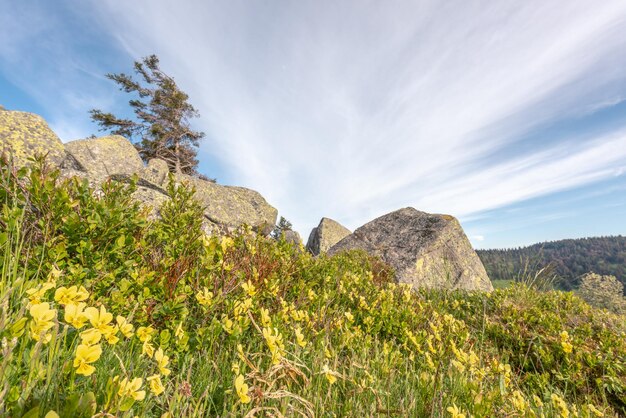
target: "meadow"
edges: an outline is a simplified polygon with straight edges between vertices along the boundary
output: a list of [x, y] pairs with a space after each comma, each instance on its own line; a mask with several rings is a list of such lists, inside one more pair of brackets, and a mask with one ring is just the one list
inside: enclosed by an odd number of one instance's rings
[[109, 181], [97, 191], [80, 179], [63, 179], [40, 158], [28, 169], [17, 170], [5, 160], [0, 166], [0, 416], [55, 417], [195, 416], [338, 417], [609, 417], [626, 415], [626, 318], [592, 308], [572, 293], [540, 290], [518, 283], [489, 293], [430, 290], [415, 291], [393, 281], [393, 271], [380, 261], [356, 250], [333, 257], [313, 257], [292, 244], [263, 237], [244, 227], [230, 235], [207, 237], [202, 231], [202, 209], [193, 198], [193, 189], [170, 182], [169, 200], [161, 209], [161, 219], [154, 219], [131, 198], [136, 185]]

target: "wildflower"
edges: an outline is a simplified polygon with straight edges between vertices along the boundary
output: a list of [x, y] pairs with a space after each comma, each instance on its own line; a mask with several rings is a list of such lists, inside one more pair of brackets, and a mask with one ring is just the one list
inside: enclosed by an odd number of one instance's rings
[[150, 340], [151, 339], [154, 332], [154, 329], [151, 327], [139, 327], [137, 330], [137, 336], [141, 342], [145, 342]]
[[154, 354], [154, 358], [157, 362], [158, 367], [160, 372], [161, 373], [166, 376], [170, 374], [171, 370], [166, 367], [169, 363], [169, 356], [165, 355], [162, 349], [160, 347]]
[[87, 330], [80, 333], [80, 336], [82, 344], [89, 346], [94, 345], [100, 342], [102, 335], [100, 331], [94, 328], [91, 328]]
[[101, 332], [109, 344], [113, 345], [120, 341], [118, 336], [117, 338], [117, 333], [119, 329], [117, 326], [114, 326], [108, 325], [104, 327], [103, 327]]
[[242, 287], [247, 294], [251, 297], [255, 295], [257, 293], [256, 288], [249, 279], [247, 282], [242, 284]]
[[518, 390], [517, 390], [513, 392], [512, 397], [512, 403], [513, 405], [518, 411], [523, 412], [525, 411], [527, 407], [527, 403], [522, 393]]
[[182, 320], [178, 325], [174, 333], [177, 340], [181, 340], [185, 335], [185, 332], [183, 328], [183, 325]]
[[197, 300], [199, 304], [208, 308], [211, 304], [214, 296], [215, 295], [211, 292], [205, 287], [195, 295]]
[[248, 385], [244, 381], [244, 376], [240, 374], [236, 378], [234, 383], [237, 394], [241, 402], [244, 404], [250, 403], [251, 399], [248, 393], [249, 389]]
[[31, 304], [39, 304], [47, 291], [55, 286], [51, 283], [43, 283], [32, 289], [28, 289], [26, 292], [28, 296], [29, 300]]
[[352, 323], [354, 321], [354, 317], [351, 312], [345, 312], [344, 314], [348, 321], [348, 322]]
[[148, 340], [144, 342], [142, 348], [142, 354], [146, 354], [149, 358], [152, 358], [154, 355], [154, 347]]
[[301, 347], [305, 347], [307, 343], [306, 342], [304, 339], [304, 335], [302, 334], [300, 326], [295, 329], [296, 341], [296, 343]]
[[157, 396], [164, 392], [165, 389], [158, 374], [156, 374], [151, 376], [147, 377], [147, 381], [149, 382], [150, 389], [152, 393], [156, 396]]
[[573, 350], [573, 346], [571, 343], [571, 338], [568, 333], [567, 331], [562, 331], [560, 334], [561, 340], [561, 344], [562, 348], [565, 353], [571, 353]]
[[336, 373], [329, 368], [327, 364], [326, 363], [323, 367], [322, 372], [325, 376], [325, 377], [331, 385], [335, 383], [337, 379], [335, 375]]
[[236, 374], [240, 374], [240, 365], [238, 363], [234, 362], [231, 365], [231, 371]]
[[67, 304], [65, 307], [65, 313], [64, 318], [67, 323], [78, 329], [82, 328], [87, 320], [87, 318], [83, 313], [86, 303], [80, 302], [76, 304], [74, 303]]
[[89, 346], [82, 344], [77, 347], [76, 355], [73, 364], [76, 369], [76, 373], [86, 376], [90, 376], [95, 370], [95, 367], [90, 364], [98, 360], [101, 356], [102, 350], [100, 345]]
[[551, 400], [554, 407], [558, 410], [559, 410], [559, 413], [562, 418], [568, 418], [569, 416], [569, 410], [566, 402], [560, 397], [556, 394], [552, 394], [551, 396]]
[[261, 308], [260, 310], [261, 316], [261, 322], [264, 328], [265, 327], [269, 327], [271, 324], [271, 318], [269, 314], [269, 310], [265, 308]]
[[233, 325], [234, 325], [233, 321], [228, 318], [229, 317], [224, 317], [222, 321], [222, 326], [225, 331], [229, 334], [232, 334], [233, 330]]
[[144, 380], [140, 378], [134, 378], [130, 383], [126, 377], [119, 383], [120, 386], [117, 394], [121, 397], [129, 397], [135, 400], [140, 401], [144, 399], [146, 394], [144, 390], [139, 390]]
[[113, 320], [113, 315], [107, 312], [105, 307], [101, 306], [99, 310], [94, 307], [89, 307], [85, 309], [84, 314], [89, 320], [91, 324], [94, 328], [99, 330], [103, 334], [108, 331], [107, 328], [108, 324]]
[[86, 289], [81, 285], [79, 289], [77, 286], [72, 286], [69, 288], [63, 287], [59, 287], [55, 292], [54, 300], [58, 302], [59, 304], [64, 305], [81, 302], [85, 300], [90, 296]]
[[447, 408], [446, 410], [450, 413], [451, 417], [452, 418], [465, 418], [465, 414], [463, 412], [462, 414], [460, 410], [454, 403], [453, 405]]
[[284, 345], [282, 341], [282, 336], [275, 327], [273, 331], [269, 328], [264, 328], [262, 332], [268, 346], [272, 355], [272, 364], [278, 364], [281, 360], [284, 349]]
[[118, 315], [116, 318], [117, 325], [120, 331], [126, 338], [130, 338], [133, 336], [133, 332], [134, 326], [127, 321], [123, 316]]
[[[33, 319], [33, 320], [30, 324], [30, 329], [31, 337], [39, 342], [41, 334], [46, 332], [54, 326], [54, 322], [52, 321], [56, 316], [56, 310], [50, 308], [49, 303], [46, 302], [42, 303], [31, 305], [29, 312]], [[44, 340], [42, 341], [44, 344], [50, 341], [51, 335], [48, 333], [44, 335]]]
[[536, 406], [540, 408], [543, 407], [543, 403], [542, 401], [537, 395], [533, 394], [533, 401]]
[[591, 412], [597, 417], [604, 417], [604, 413], [599, 410], [592, 404], [588, 404], [587, 406], [590, 412]]

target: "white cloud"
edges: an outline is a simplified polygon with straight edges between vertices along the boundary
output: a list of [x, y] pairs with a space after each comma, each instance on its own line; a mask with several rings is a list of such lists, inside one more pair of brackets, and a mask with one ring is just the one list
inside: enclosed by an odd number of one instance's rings
[[406, 206], [464, 216], [609, 177], [620, 171], [626, 161], [626, 136], [621, 130], [557, 142], [548, 140], [528, 146], [532, 151], [495, 158], [489, 156], [508, 148], [531, 129], [555, 121], [586, 114], [620, 103], [625, 94], [615, 90], [624, 76], [626, 37], [626, 3], [620, 0], [551, 2], [540, 1], [481, 1], [444, 3], [439, 1], [331, 2], [250, 2], [242, 0], [225, 2], [145, 0], [130, 2], [104, 0], [97, 7], [99, 22], [128, 54], [138, 58], [156, 51], [165, 70], [173, 75], [202, 114], [201, 127], [214, 139], [203, 146], [202, 153], [218, 159], [228, 171], [223, 178], [258, 190], [306, 236], [323, 215], [334, 218], [352, 229], [385, 212]]

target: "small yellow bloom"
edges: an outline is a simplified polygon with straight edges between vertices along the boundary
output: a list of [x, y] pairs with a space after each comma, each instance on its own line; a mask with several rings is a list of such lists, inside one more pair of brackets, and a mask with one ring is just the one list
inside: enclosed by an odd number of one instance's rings
[[94, 328], [91, 328], [87, 330], [80, 333], [80, 336], [82, 344], [87, 345], [89, 346], [94, 345], [100, 342], [102, 335], [102, 333], [98, 330]]
[[[33, 320], [30, 324], [30, 336], [37, 341], [41, 341], [46, 345], [51, 339], [52, 335], [46, 332], [55, 326], [53, 320], [56, 316], [56, 310], [50, 308], [49, 303], [45, 302], [44, 303], [34, 304], [31, 305], [29, 311]], [[43, 333], [43, 340], [40, 339]]]
[[51, 283], [43, 283], [32, 289], [26, 290], [29, 300], [31, 304], [39, 304], [47, 291], [53, 288], [55, 286]]
[[129, 382], [127, 378], [125, 378], [119, 382], [120, 388], [119, 386], [118, 395], [121, 397], [129, 397], [135, 400], [140, 401], [144, 399], [146, 394], [144, 390], [139, 390], [144, 380], [140, 378], [135, 378]]
[[81, 302], [77, 303], [70, 303], [65, 306], [65, 313], [64, 318], [67, 323], [78, 329], [82, 328], [87, 320], [87, 318], [84, 314], [85, 303]]
[[305, 347], [307, 343], [306, 342], [304, 339], [304, 335], [302, 334], [300, 326], [295, 329], [296, 341], [296, 343], [301, 347]]
[[169, 363], [169, 356], [165, 355], [162, 349], [160, 347], [154, 354], [154, 359], [156, 360], [160, 373], [161, 373], [166, 376], [170, 374], [171, 370], [166, 367]]
[[603, 417], [605, 416], [603, 412], [599, 410], [592, 404], [588, 404], [587, 406], [590, 412], [591, 412], [597, 417]]
[[77, 286], [72, 286], [68, 288], [64, 287], [59, 287], [55, 292], [54, 298], [59, 304], [64, 305], [81, 302], [85, 300], [90, 296], [86, 289], [82, 285], [79, 289]]
[[127, 321], [123, 316], [118, 315], [116, 318], [117, 325], [121, 333], [127, 338], [131, 338], [133, 335], [134, 326]]
[[158, 374], [156, 374], [146, 378], [149, 383], [150, 389], [152, 393], [156, 396], [157, 396], [164, 392], [165, 389]]
[[120, 341], [118, 336], [117, 338], [117, 333], [119, 329], [117, 326], [108, 325], [101, 328], [102, 335], [103, 335], [109, 344], [113, 345]]
[[249, 389], [248, 385], [244, 382], [244, 376], [242, 375], [238, 375], [235, 380], [235, 388], [240, 400], [243, 404], [248, 404], [251, 400], [250, 396], [248, 395]]
[[323, 367], [322, 372], [325, 376], [325, 377], [331, 385], [335, 383], [337, 380], [336, 375], [335, 377], [336, 372], [332, 371], [328, 366], [326, 363]]
[[213, 301], [214, 294], [211, 292], [205, 287], [195, 295], [198, 302], [202, 305], [206, 307], [209, 307], [212, 303], [212, 299]]
[[269, 327], [271, 324], [271, 318], [269, 314], [269, 310], [265, 308], [261, 308], [260, 310], [261, 316], [261, 322], [264, 328], [265, 327]]
[[149, 341], [145, 341], [143, 344], [142, 349], [142, 354], [146, 354], [149, 358], [152, 358], [154, 354], [154, 347]]
[[460, 410], [454, 403], [453, 405], [447, 408], [446, 410], [451, 414], [451, 418], [465, 418], [465, 414], [463, 412], [462, 414]]
[[140, 340], [142, 342], [150, 341], [155, 330], [151, 327], [139, 327], [137, 330], [137, 336]]
[[90, 346], [84, 345], [82, 344], [77, 347], [76, 355], [73, 364], [76, 369], [76, 373], [86, 376], [90, 376], [96, 369], [90, 364], [98, 360], [101, 356], [102, 350], [100, 345]]
[[255, 295], [257, 293], [256, 288], [249, 279], [247, 282], [242, 284], [242, 287], [247, 294], [251, 297]]
[[104, 333], [106, 328], [113, 319], [113, 315], [107, 312], [105, 307], [101, 306], [99, 310], [94, 307], [89, 307], [85, 309], [84, 314], [89, 320], [93, 327]]

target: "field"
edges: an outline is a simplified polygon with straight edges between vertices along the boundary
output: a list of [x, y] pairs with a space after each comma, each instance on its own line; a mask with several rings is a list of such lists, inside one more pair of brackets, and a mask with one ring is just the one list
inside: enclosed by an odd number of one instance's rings
[[107, 183], [97, 192], [79, 180], [62, 180], [40, 160], [29, 173], [3, 162], [0, 173], [0, 340], [0, 417], [167, 416], [327, 416], [466, 417], [522, 416], [593, 417], [626, 415], [626, 318], [592, 308], [571, 293], [539, 290], [515, 283], [488, 294], [436, 290], [415, 292], [393, 282], [393, 272], [379, 261], [361, 252], [350, 252], [331, 258], [314, 258], [288, 243], [260, 237], [247, 227], [224, 237], [206, 237], [201, 230], [202, 210], [193, 199], [193, 191], [170, 183], [170, 200], [161, 210], [161, 220], [152, 220], [131, 198], [134, 184]]

